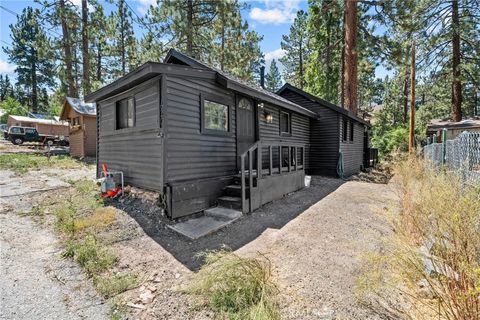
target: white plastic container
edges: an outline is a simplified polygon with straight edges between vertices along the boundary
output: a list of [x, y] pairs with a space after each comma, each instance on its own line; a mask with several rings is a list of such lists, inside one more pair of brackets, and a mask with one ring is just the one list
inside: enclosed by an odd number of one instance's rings
[[305, 187], [310, 187], [311, 181], [311, 176], [306, 175], [305, 178]]

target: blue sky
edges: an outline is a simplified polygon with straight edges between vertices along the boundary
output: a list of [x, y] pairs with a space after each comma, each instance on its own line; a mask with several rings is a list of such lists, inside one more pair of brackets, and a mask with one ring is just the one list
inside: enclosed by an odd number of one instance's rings
[[[242, 12], [242, 16], [247, 20], [251, 28], [263, 35], [263, 39], [261, 43], [261, 48], [265, 55], [267, 66], [268, 69], [271, 60], [280, 58], [283, 53], [280, 48], [280, 44], [283, 34], [287, 34], [297, 11], [301, 9], [306, 10], [308, 6], [307, 1], [297, 0], [280, 1], [278, 0], [260, 0], [258, 1], [245, 1], [249, 7]], [[16, 13], [21, 13], [24, 7], [31, 6], [36, 7], [39, 5], [30, 0], [0, 0], [0, 18], [0, 46], [7, 46], [11, 43], [9, 25], [16, 22], [16, 16], [6, 10], [10, 10]], [[139, 15], [143, 15], [149, 6], [155, 4], [157, 0], [127, 0], [130, 6]], [[0, 74], [8, 74], [13, 75], [14, 66], [8, 63], [8, 57], [1, 49], [0, 56]], [[105, 1], [104, 4], [107, 12], [114, 7]], [[70, 0], [79, 6], [82, 0]], [[136, 27], [135, 33], [142, 33], [141, 29]], [[383, 72], [379, 70], [379, 77]]]

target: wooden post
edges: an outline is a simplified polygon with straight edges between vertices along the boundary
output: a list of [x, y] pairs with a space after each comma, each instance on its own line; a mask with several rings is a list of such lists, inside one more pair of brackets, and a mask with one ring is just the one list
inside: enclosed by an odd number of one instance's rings
[[272, 147], [270, 144], [268, 148], [269, 150], [269, 174], [271, 177], [273, 170], [273, 162], [272, 151]]
[[287, 146], [288, 150], [288, 172], [291, 172], [291, 147], [289, 146]]
[[242, 213], [245, 213], [245, 202], [246, 198], [245, 181], [245, 157], [243, 154], [240, 159], [241, 163], [241, 188], [242, 206]]
[[410, 110], [409, 133], [409, 152], [411, 155], [414, 151], [415, 146], [414, 143], [414, 139], [415, 121], [414, 117], [415, 117], [415, 65], [415, 42], [412, 43], [411, 56], [411, 93]]
[[296, 146], [292, 149], [294, 149], [294, 171], [297, 171], [298, 167], [298, 161], [297, 152], [297, 148]]
[[253, 180], [253, 161], [252, 157], [253, 153], [250, 149], [248, 152], [249, 158], [249, 166], [248, 164], [249, 170], [249, 212], [253, 211], [252, 210], [252, 198]]
[[283, 146], [279, 145], [279, 173], [281, 176], [282, 172], [282, 158], [283, 156], [282, 151], [282, 147]]
[[257, 180], [261, 178], [262, 177], [263, 163], [263, 151], [261, 143], [259, 142], [257, 146]]

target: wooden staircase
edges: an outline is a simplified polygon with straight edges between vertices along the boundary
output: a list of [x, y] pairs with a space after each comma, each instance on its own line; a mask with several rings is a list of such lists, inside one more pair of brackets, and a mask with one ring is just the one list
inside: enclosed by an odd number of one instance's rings
[[[224, 188], [222, 196], [218, 198], [218, 206], [242, 211], [242, 191], [241, 178], [240, 173], [233, 178], [232, 184]], [[248, 180], [247, 182], [246, 189], [249, 195], [248, 188]]]

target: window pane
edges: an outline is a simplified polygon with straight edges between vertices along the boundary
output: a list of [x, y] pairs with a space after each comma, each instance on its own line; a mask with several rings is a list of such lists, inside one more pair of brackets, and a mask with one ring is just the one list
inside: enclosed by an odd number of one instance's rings
[[133, 97], [128, 99], [121, 100], [117, 102], [116, 109], [117, 122], [116, 129], [120, 129], [132, 127], [135, 125], [135, 106]]
[[353, 122], [350, 122], [350, 141], [353, 141], [354, 139], [354, 126]]
[[281, 133], [290, 133], [290, 115], [287, 113], [281, 112], [280, 115], [280, 129]]
[[218, 103], [206, 100], [204, 100], [204, 127], [207, 129], [224, 131], [228, 131], [228, 106]]

